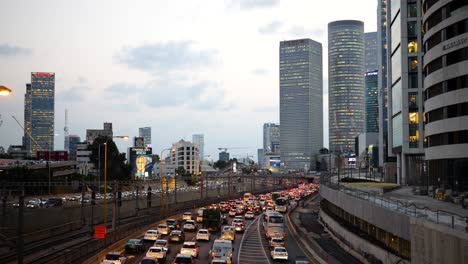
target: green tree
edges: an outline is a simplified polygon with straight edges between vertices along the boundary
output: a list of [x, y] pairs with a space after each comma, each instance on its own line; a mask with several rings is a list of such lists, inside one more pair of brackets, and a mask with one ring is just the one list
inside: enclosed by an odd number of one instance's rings
[[131, 165], [125, 163], [126, 160], [125, 153], [119, 153], [118, 149], [114, 141], [109, 137], [103, 136], [99, 136], [92, 142], [94, 143], [87, 148], [91, 150], [90, 161], [97, 166], [100, 158], [101, 169], [101, 173], [103, 176], [104, 166], [105, 152], [105, 148], [104, 143], [108, 144], [107, 145], [107, 180], [127, 180], [131, 179], [131, 173], [132, 169]]
[[223, 169], [227, 167], [228, 165], [229, 164], [225, 161], [223, 160], [219, 160], [213, 164], [213, 166], [214, 168]]
[[160, 158], [158, 154], [153, 154], [152, 157], [152, 162], [153, 164], [156, 163], [160, 161]]

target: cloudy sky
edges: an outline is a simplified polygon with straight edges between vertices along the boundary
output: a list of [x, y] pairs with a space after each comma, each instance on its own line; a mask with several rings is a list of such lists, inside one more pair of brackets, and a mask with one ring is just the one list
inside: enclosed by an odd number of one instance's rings
[[[326, 1], [292, 0], [168, 0], [164, 1], [96, 0], [65, 1], [60, 0], [23, 1], [17, 0], [0, 2], [0, 83], [14, 90], [10, 97], [0, 97], [0, 145], [6, 148], [11, 144], [21, 144], [22, 130], [10, 116], [14, 115], [23, 123], [25, 83], [30, 82], [30, 71], [56, 72], [55, 115], [56, 149], [63, 149], [64, 110], [68, 108], [70, 133], [84, 138], [87, 128], [102, 128], [104, 122], [113, 122], [115, 135], [138, 136], [138, 127], [151, 126], [153, 146], [158, 153], [180, 139], [190, 140], [193, 133], [205, 133], [206, 154], [212, 154], [217, 161], [218, 147], [243, 147], [229, 152], [236, 156], [256, 155], [256, 149], [262, 147], [262, 124], [266, 122], [279, 122], [279, 41], [308, 37], [323, 43], [324, 91], [324, 145], [328, 147], [327, 49], [327, 24], [334, 20], [354, 19], [364, 21], [366, 32], [376, 31], [377, 0], [330, 0]], [[122, 142], [117, 144], [121, 149], [130, 146], [130, 142]]]

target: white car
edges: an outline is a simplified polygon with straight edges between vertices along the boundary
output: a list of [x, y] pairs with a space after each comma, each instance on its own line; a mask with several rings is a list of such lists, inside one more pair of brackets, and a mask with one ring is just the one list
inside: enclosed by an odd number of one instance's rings
[[199, 257], [198, 256], [198, 251], [199, 249], [195, 242], [184, 242], [182, 247], [180, 251], [180, 254], [185, 254], [190, 255], [195, 258]]
[[288, 255], [287, 251], [285, 247], [274, 247], [272, 251], [271, 252], [271, 256], [273, 260], [278, 260], [276, 259], [283, 260], [288, 260]]
[[195, 221], [193, 220], [187, 220], [183, 226], [183, 230], [186, 231], [196, 231], [197, 229], [197, 225]]
[[170, 231], [170, 228], [165, 224], [159, 224], [157, 228], [158, 231], [160, 235], [168, 235]]
[[192, 213], [190, 212], [185, 212], [182, 217], [182, 220], [186, 221], [187, 220], [192, 220]]
[[157, 247], [161, 247], [167, 252], [169, 252], [169, 244], [167, 240], [165, 239], [160, 239], [156, 240], [153, 246]]
[[105, 256], [103, 262], [111, 262], [115, 264], [122, 264], [126, 263], [127, 258], [119, 252], [108, 252]]
[[147, 257], [151, 257], [156, 258], [159, 260], [165, 260], [166, 258], [167, 251], [162, 247], [159, 247], [154, 246], [150, 247], [146, 254]]
[[155, 241], [160, 238], [160, 234], [159, 234], [158, 230], [147, 230], [147, 231], [144, 236], [143, 240]]
[[198, 231], [196, 236], [196, 240], [203, 240], [210, 241], [210, 234], [208, 230], [206, 229], [201, 229], [199, 230]]
[[249, 211], [245, 213], [244, 218], [247, 219], [254, 219], [255, 216], [253, 212]]

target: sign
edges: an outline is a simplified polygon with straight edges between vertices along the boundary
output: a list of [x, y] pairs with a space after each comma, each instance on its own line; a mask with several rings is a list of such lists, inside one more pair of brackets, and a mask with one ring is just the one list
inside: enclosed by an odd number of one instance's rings
[[38, 77], [51, 77], [55, 74], [53, 73], [49, 73], [37, 72], [33, 72], [33, 76]]
[[144, 142], [144, 138], [142, 137], [135, 137], [134, 140], [134, 145], [135, 147], [139, 147], [143, 148], [145, 147]]
[[106, 233], [106, 227], [104, 226], [95, 226], [94, 229], [94, 238], [99, 239], [105, 239]]
[[130, 165], [132, 165], [133, 169], [133, 173], [132, 173], [134, 177], [144, 179], [142, 178], [147, 178], [152, 177], [153, 164], [152, 161], [152, 149], [150, 148], [140, 147], [136, 147], [134, 148], [130, 148]]
[[236, 173], [237, 171], [237, 169], [236, 162], [233, 162], [232, 167], [233, 172]]

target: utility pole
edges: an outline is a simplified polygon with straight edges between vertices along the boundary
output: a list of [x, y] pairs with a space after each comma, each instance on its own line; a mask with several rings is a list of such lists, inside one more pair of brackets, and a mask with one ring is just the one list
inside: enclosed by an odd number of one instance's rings
[[112, 225], [112, 229], [115, 236], [116, 227], [117, 209], [117, 197], [116, 199], [117, 194], [116, 190], [118, 190], [118, 184], [116, 180], [114, 180], [113, 193], [113, 206]]

